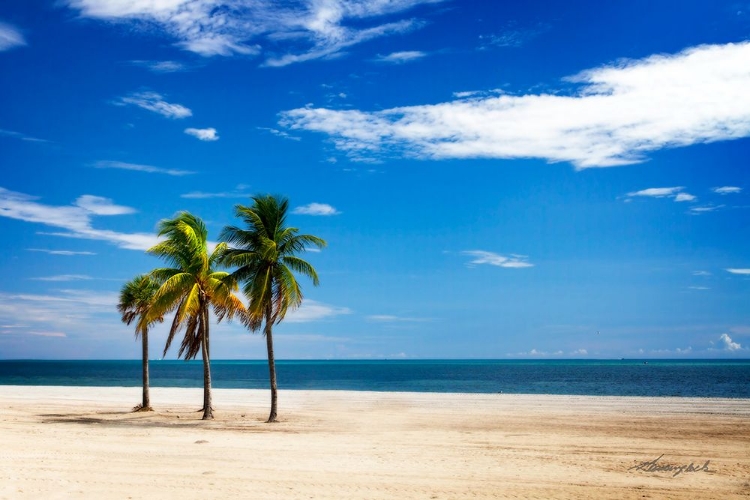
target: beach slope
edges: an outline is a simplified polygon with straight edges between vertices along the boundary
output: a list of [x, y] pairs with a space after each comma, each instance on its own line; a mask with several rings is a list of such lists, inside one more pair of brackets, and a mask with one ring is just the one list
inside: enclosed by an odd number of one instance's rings
[[750, 400], [712, 399], [351, 392], [341, 391], [281, 391], [279, 424], [264, 424], [269, 402], [267, 390], [214, 390], [215, 421], [200, 421], [201, 389], [152, 388], [153, 413], [131, 413], [130, 408], [140, 401], [140, 388], [46, 387], [0, 386], [0, 498], [66, 498], [116, 499], [137, 498], [387, 499], [523, 498], [618, 499], [717, 499], [750, 498]]

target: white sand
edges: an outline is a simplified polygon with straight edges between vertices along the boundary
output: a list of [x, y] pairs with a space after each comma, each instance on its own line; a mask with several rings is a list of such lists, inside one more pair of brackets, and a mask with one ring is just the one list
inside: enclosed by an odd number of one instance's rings
[[[130, 409], [140, 401], [140, 388], [40, 387], [0, 386], [0, 498], [124, 498], [383, 499], [525, 498], [616, 499], [624, 498], [715, 499], [750, 498], [750, 400], [398, 393], [327, 391], [281, 391], [278, 424], [264, 424], [270, 398], [267, 390], [214, 390], [215, 421], [200, 421], [201, 390], [153, 388], [151, 397], [155, 412], [131, 414]], [[652, 471], [631, 468], [662, 456], [657, 465], [686, 466], [694, 462], [697, 472]]]

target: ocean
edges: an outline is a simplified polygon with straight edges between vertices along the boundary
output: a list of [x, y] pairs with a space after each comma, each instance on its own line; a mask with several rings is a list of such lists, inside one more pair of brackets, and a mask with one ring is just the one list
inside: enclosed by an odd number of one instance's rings
[[[276, 362], [279, 389], [491, 393], [629, 396], [661, 396], [750, 398], [750, 360], [522, 360], [452, 360], [304, 361], [282, 360]], [[0, 360], [0, 385], [111, 386], [141, 386], [141, 364], [139, 360], [115, 361], [64, 361]], [[264, 389], [268, 387], [268, 368], [265, 360], [241, 361], [215, 360], [211, 362], [213, 388]], [[150, 362], [150, 379], [152, 387], [202, 387], [202, 363], [198, 361], [161, 360]]]

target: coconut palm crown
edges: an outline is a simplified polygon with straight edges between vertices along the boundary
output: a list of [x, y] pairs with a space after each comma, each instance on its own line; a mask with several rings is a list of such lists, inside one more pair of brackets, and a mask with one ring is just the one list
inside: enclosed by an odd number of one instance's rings
[[316, 271], [308, 262], [296, 256], [310, 246], [321, 248], [326, 246], [326, 242], [318, 237], [299, 233], [297, 228], [285, 226], [289, 202], [286, 198], [269, 195], [252, 197], [253, 204], [249, 206], [239, 205], [235, 206], [235, 215], [243, 222], [245, 227], [228, 226], [222, 231], [220, 239], [229, 245], [220, 257], [222, 264], [236, 268], [232, 275], [242, 286], [243, 292], [249, 302], [246, 316], [242, 319], [251, 330], [256, 331], [264, 325], [263, 332], [266, 338], [272, 401], [268, 422], [277, 421], [277, 389], [272, 332], [272, 326], [282, 321], [288, 311], [299, 306], [304, 298], [294, 272], [308, 276], [316, 287], [320, 283]]
[[120, 293], [119, 302], [117, 307], [123, 322], [129, 325], [136, 321], [135, 334], [136, 338], [140, 337], [142, 341], [142, 361], [143, 383], [142, 402], [135, 410], [150, 411], [149, 377], [148, 362], [148, 331], [154, 323], [163, 321], [163, 316], [149, 316], [150, 310], [154, 296], [160, 285], [148, 275], [139, 275], [123, 285]]
[[193, 360], [201, 351], [204, 365], [204, 419], [213, 418], [211, 403], [209, 312], [212, 308], [218, 322], [225, 318], [230, 320], [237, 314], [244, 316], [245, 308], [240, 299], [234, 293], [237, 289], [236, 281], [228, 272], [216, 270], [218, 260], [226, 248], [225, 244], [218, 245], [213, 252], [209, 252], [206, 227], [202, 220], [188, 212], [179, 212], [174, 218], [160, 221], [158, 235], [166, 239], [148, 250], [150, 254], [160, 257], [170, 266], [153, 270], [150, 275], [161, 284], [154, 297], [149, 317], [175, 312], [164, 350], [165, 355], [176, 334], [184, 329], [184, 335], [177, 356]]

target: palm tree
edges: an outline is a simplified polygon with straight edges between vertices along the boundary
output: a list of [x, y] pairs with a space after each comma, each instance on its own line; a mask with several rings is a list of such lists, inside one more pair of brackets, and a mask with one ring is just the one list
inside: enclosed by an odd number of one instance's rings
[[209, 312], [211, 307], [219, 322], [225, 317], [231, 320], [235, 314], [245, 315], [245, 308], [241, 301], [233, 292], [238, 288], [235, 279], [226, 272], [215, 270], [218, 259], [226, 248], [225, 244], [218, 245], [214, 251], [209, 253], [207, 241], [207, 230], [202, 220], [187, 212], [179, 212], [174, 218], [163, 220], [159, 223], [159, 235], [167, 238], [149, 249], [148, 253], [163, 258], [171, 267], [152, 270], [151, 275], [161, 285], [154, 297], [149, 317], [176, 311], [164, 350], [165, 355], [176, 334], [184, 329], [185, 333], [178, 354], [186, 360], [193, 359], [201, 352], [204, 366], [204, 388], [203, 419], [213, 418], [211, 395]]
[[293, 272], [308, 276], [316, 287], [319, 281], [315, 270], [309, 263], [295, 256], [311, 245], [321, 248], [327, 245], [323, 239], [310, 235], [300, 235], [297, 228], [285, 226], [288, 207], [288, 199], [267, 195], [252, 197], [252, 206], [236, 205], [234, 214], [244, 222], [246, 229], [231, 226], [225, 227], [219, 238], [235, 247], [228, 247], [221, 257], [221, 262], [225, 265], [238, 268], [231, 275], [243, 285], [243, 291], [249, 302], [245, 323], [253, 332], [263, 327], [267, 348], [271, 394], [271, 410], [267, 422], [275, 422], [277, 418], [277, 386], [272, 333], [272, 326], [281, 322], [289, 309], [294, 309], [302, 303], [303, 295]]
[[153, 298], [160, 285], [147, 275], [138, 275], [123, 286], [120, 293], [120, 299], [118, 305], [118, 310], [122, 316], [122, 321], [128, 325], [137, 320], [135, 331], [136, 338], [141, 337], [142, 341], [142, 368], [143, 382], [142, 403], [134, 409], [137, 411], [152, 411], [150, 404], [149, 384], [148, 345], [148, 331], [155, 321], [162, 322], [164, 317], [160, 316], [153, 317], [150, 321], [148, 316]]

